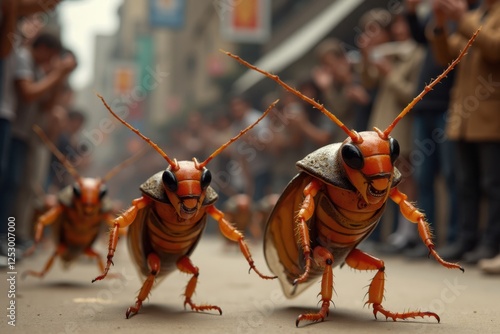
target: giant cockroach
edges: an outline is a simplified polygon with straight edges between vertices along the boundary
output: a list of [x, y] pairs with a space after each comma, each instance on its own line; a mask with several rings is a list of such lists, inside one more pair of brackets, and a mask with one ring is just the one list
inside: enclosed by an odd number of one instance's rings
[[104, 263], [102, 257], [92, 247], [104, 223], [111, 224], [114, 218], [114, 214], [110, 200], [106, 195], [107, 191], [106, 182], [123, 169], [135, 161], [143, 154], [143, 150], [114, 167], [102, 178], [93, 178], [81, 177], [73, 166], [48, 138], [40, 127], [34, 126], [34, 130], [50, 150], [58, 159], [75, 180], [73, 184], [65, 187], [58, 194], [58, 203], [37, 219], [34, 244], [27, 252], [27, 255], [31, 255], [42, 238], [44, 227], [54, 225], [53, 232], [56, 244], [56, 249], [40, 272], [29, 270], [23, 273], [23, 277], [29, 276], [44, 277], [53, 264], [56, 258], [60, 257], [66, 266], [83, 254], [96, 259], [100, 272], [104, 271]]
[[114, 220], [114, 228], [110, 233], [108, 260], [103, 274], [95, 278], [92, 282], [105, 278], [110, 268], [117, 244], [119, 228], [129, 227], [127, 236], [129, 249], [133, 260], [140, 273], [145, 279], [134, 306], [129, 307], [126, 312], [126, 319], [137, 313], [151, 290], [156, 278], [163, 278], [177, 269], [192, 276], [185, 290], [184, 306], [189, 305], [193, 311], [217, 310], [222, 315], [220, 307], [213, 305], [196, 305], [191, 299], [196, 287], [200, 270], [191, 262], [190, 257], [200, 239], [209, 214], [218, 222], [221, 233], [228, 239], [239, 243], [240, 249], [252, 269], [263, 279], [276, 278], [264, 275], [257, 270], [243, 235], [224, 218], [224, 214], [213, 205], [219, 196], [210, 186], [212, 174], [205, 166], [227, 147], [260, 122], [273, 108], [278, 101], [274, 102], [259, 119], [220, 147], [201, 163], [195, 158], [190, 161], [179, 161], [172, 159], [154, 143], [113, 112], [103, 98], [99, 96], [113, 116], [153, 147], [168, 163], [166, 170], [158, 172], [140, 186], [142, 196], [132, 201], [132, 206]]
[[379, 312], [392, 320], [429, 316], [440, 320], [439, 316], [432, 312], [415, 311], [399, 313], [389, 311], [382, 307], [385, 279], [385, 266], [383, 261], [356, 248], [376, 227], [389, 199], [398, 204], [403, 215], [418, 226], [419, 235], [433, 256], [443, 267], [463, 269], [460, 265], [444, 261], [436, 252], [429, 226], [423, 214], [407, 200], [407, 196], [399, 191], [397, 186], [401, 179], [401, 173], [393, 166], [399, 154], [399, 143], [389, 135], [399, 121], [412, 109], [414, 105], [458, 64], [477, 35], [477, 31], [457, 59], [438, 77], [429, 84], [396, 118], [383, 132], [377, 128], [372, 131], [357, 132], [348, 128], [322, 105], [286, 84], [277, 76], [256, 67], [229, 52], [225, 53], [251, 69], [261, 73], [275, 81], [289, 92], [306, 101], [325, 114], [347, 134], [348, 138], [341, 143], [331, 144], [318, 149], [296, 163], [300, 173], [294, 177], [283, 192], [267, 222], [264, 237], [264, 249], [266, 261], [272, 272], [277, 275], [285, 295], [289, 298], [297, 296], [321, 276], [321, 307], [319, 312], [300, 314], [296, 321], [297, 327], [302, 320], [315, 322], [324, 320], [328, 314], [333, 288], [333, 268], [344, 263], [355, 269], [377, 271], [369, 287], [367, 304], [372, 304], [374, 316]]

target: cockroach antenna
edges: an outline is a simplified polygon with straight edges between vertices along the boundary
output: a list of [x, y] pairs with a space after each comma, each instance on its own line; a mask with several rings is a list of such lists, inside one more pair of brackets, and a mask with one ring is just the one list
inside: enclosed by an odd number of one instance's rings
[[469, 48], [475, 40], [481, 29], [480, 26], [469, 40], [467, 44], [456, 59], [448, 66], [446, 70], [435, 79], [431, 83], [425, 87], [421, 93], [412, 100], [394, 120], [383, 132], [375, 128], [375, 130], [383, 139], [387, 139], [391, 132], [402, 118], [405, 117], [408, 112], [411, 111], [414, 106], [430, 91], [444, 78], [448, 75], [461, 60], [466, 54]]
[[243, 130], [237, 135], [221, 146], [209, 156], [206, 160], [201, 163], [199, 163], [197, 168], [201, 169], [202, 168], [206, 166], [211, 160], [219, 154], [226, 148], [250, 130], [259, 123], [262, 119], [266, 117], [269, 112], [274, 108], [279, 101], [279, 99], [275, 101], [274, 101], [258, 119], [252, 124]]
[[124, 125], [139, 136], [158, 152], [168, 163], [174, 171], [180, 169], [176, 159], [172, 160], [168, 156], [161, 148], [150, 139], [141, 133], [137, 129], [133, 127], [123, 119], [115, 113], [100, 94], [96, 94], [100, 98], [104, 105], [113, 116]]
[[80, 176], [76, 170], [73, 166], [56, 146], [52, 142], [47, 136], [43, 130], [37, 125], [33, 125], [33, 131], [40, 137], [43, 142], [49, 149], [64, 166], [66, 169], [73, 177], [76, 180], [80, 179]]
[[234, 59], [245, 66], [262, 74], [276, 82], [286, 90], [313, 106], [327, 116], [331, 120], [335, 123], [351, 138], [353, 142], [358, 143], [362, 142], [361, 136], [354, 130], [350, 130], [346, 127], [344, 123], [340, 121], [337, 117], [325, 108], [324, 106], [313, 99], [306, 96], [301, 93], [281, 80], [277, 75], [272, 74], [257, 67], [251, 64], [244, 60], [240, 57], [224, 50], [219, 50]]

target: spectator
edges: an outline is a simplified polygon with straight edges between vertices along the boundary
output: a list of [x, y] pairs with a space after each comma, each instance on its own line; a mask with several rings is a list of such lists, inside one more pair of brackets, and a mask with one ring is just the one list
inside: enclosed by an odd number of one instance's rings
[[[351, 64], [340, 41], [333, 38], [325, 40], [317, 46], [315, 51], [321, 66], [313, 71], [314, 82], [320, 87], [322, 95], [324, 99], [324, 103], [328, 110], [335, 114], [349, 128], [353, 128], [355, 121], [355, 112], [357, 105], [366, 105], [369, 101], [369, 96], [367, 92], [356, 77]], [[338, 128], [334, 128], [335, 132], [332, 137], [333, 143], [345, 140], [345, 133]]]
[[[15, 105], [14, 82], [13, 77], [16, 64], [17, 52], [22, 40], [17, 30], [17, 26], [20, 18], [26, 16], [45, 10], [50, 10], [55, 8], [61, 0], [2, 0], [0, 3], [0, 34], [2, 38], [0, 41], [0, 194], [0, 200], [2, 200], [5, 194], [3, 186], [4, 183], [10, 148], [12, 128], [12, 123], [15, 118]], [[0, 267], [7, 266], [6, 260], [7, 248], [6, 243], [7, 225], [6, 204], [0, 202]]]
[[483, 259], [479, 261], [478, 266], [481, 271], [486, 274], [495, 275], [500, 275], [500, 255], [497, 255], [497, 256], [491, 259]]
[[[31, 202], [29, 198], [18, 198], [21, 189], [32, 197], [33, 193], [30, 182], [32, 178], [26, 177], [33, 175], [28, 166], [34, 164], [27, 162], [31, 151], [31, 157], [36, 160], [32, 145], [32, 125], [38, 121], [43, 111], [52, 109], [48, 104], [52, 101], [51, 97], [55, 90], [65, 79], [75, 66], [74, 58], [59, 59], [62, 47], [59, 38], [52, 34], [44, 32], [35, 37], [30, 45], [19, 49], [16, 53], [16, 64], [14, 72], [14, 84], [16, 100], [16, 116], [12, 128], [12, 134], [6, 176], [1, 187], [0, 204], [0, 215], [5, 218], [14, 212], [14, 206], [17, 202], [21, 213], [16, 215], [18, 224], [19, 240], [26, 240], [31, 238], [30, 218], [23, 219], [25, 213], [30, 214], [29, 203]], [[59, 60], [52, 71], [45, 74], [42, 69], [55, 60]]]
[[[431, 224], [435, 233], [440, 234], [445, 232], [438, 229], [438, 218], [436, 214], [436, 202], [435, 189], [439, 174], [443, 177], [446, 194], [446, 198], [442, 199], [445, 208], [446, 220], [444, 225], [446, 229], [445, 241], [451, 243], [455, 241], [457, 232], [457, 200], [455, 176], [455, 142], [444, 135], [446, 115], [450, 97], [450, 92], [456, 72], [452, 71], [447, 77], [443, 78], [437, 86], [424, 97], [413, 109], [414, 150], [424, 153], [425, 158], [414, 166], [417, 189], [417, 206], [425, 213], [427, 221]], [[425, 32], [425, 27], [432, 18], [432, 11], [421, 20], [416, 13], [422, 0], [406, 0], [406, 15], [412, 36], [416, 42], [426, 47], [425, 57], [422, 65], [415, 95], [422, 91], [431, 78], [435, 78], [443, 72], [445, 68], [437, 62], [430, 48]], [[411, 257], [420, 257], [427, 256], [429, 250], [424, 245], [420, 246], [407, 255]], [[469, 9], [476, 7], [477, 1], [469, 2]], [[455, 30], [454, 25], [449, 24], [449, 30]], [[442, 247], [438, 254], [442, 254]]]
[[[243, 159], [242, 174], [232, 179], [243, 179], [243, 174], [248, 173], [251, 181], [243, 186], [248, 190], [243, 192], [247, 194], [252, 194], [252, 200], [257, 201], [269, 193], [269, 186], [271, 183], [271, 160], [266, 147], [268, 136], [265, 135], [268, 131], [268, 120], [264, 119], [257, 125], [256, 125], [252, 132], [246, 134], [231, 148], [231, 152], [236, 152], [237, 155], [244, 155]], [[244, 96], [235, 96], [230, 101], [230, 110], [233, 120], [232, 122], [233, 136], [256, 121], [262, 114], [251, 106], [250, 102]]]
[[[65, 154], [78, 151], [79, 137], [80, 132], [85, 122], [85, 116], [82, 111], [72, 108], [67, 110], [62, 106], [56, 106], [54, 112], [58, 114], [52, 118], [59, 120], [61, 124], [55, 125], [61, 129], [57, 130], [48, 131], [48, 133], [56, 131], [56, 133], [49, 137], [55, 138], [54, 142], [60, 151]], [[68, 174], [64, 167], [62, 166], [60, 161], [53, 155], [51, 155], [47, 179], [45, 181], [45, 191], [49, 193], [55, 193], [74, 181], [72, 176]]]
[[[305, 136], [305, 140], [303, 145], [305, 154], [309, 154], [314, 150], [318, 148], [332, 143], [332, 136], [335, 126], [326, 116], [316, 110], [308, 103], [300, 99], [299, 103], [301, 104], [304, 111], [304, 117], [295, 117], [290, 120], [298, 125], [302, 132]], [[299, 82], [297, 88], [304, 95], [321, 103], [324, 99], [323, 95], [319, 87], [313, 79], [311, 78]], [[301, 160], [305, 155], [297, 157]]]
[[[294, 167], [297, 161], [301, 160], [307, 155], [317, 149], [330, 143], [335, 124], [319, 111], [312, 108], [310, 104], [288, 92], [284, 92], [280, 100], [280, 106], [283, 108], [270, 116], [270, 122], [277, 122], [273, 129], [277, 129], [273, 134], [273, 143], [270, 149], [274, 158], [273, 166], [272, 191], [275, 193], [281, 193], [290, 181], [299, 171]], [[322, 100], [320, 88], [311, 80], [304, 80], [297, 85], [297, 89], [303, 94], [321, 103]]]
[[[411, 39], [409, 28], [405, 18], [400, 15], [394, 16], [390, 25], [390, 30], [392, 42], [384, 43], [372, 48], [366, 59], [365, 70], [378, 87], [377, 94], [373, 106], [369, 123], [371, 128], [376, 127], [384, 127], [392, 122], [414, 97], [416, 83], [424, 54], [424, 50]], [[411, 130], [412, 118], [410, 114], [400, 121], [390, 135], [399, 141], [400, 151], [400, 157], [396, 162], [396, 167], [401, 171], [403, 178], [398, 187], [410, 200], [414, 200], [416, 196], [415, 190], [415, 182], [413, 178], [410, 158], [412, 134]], [[416, 226], [407, 220], [402, 214], [398, 212], [397, 231], [388, 237], [390, 252], [399, 252], [414, 245], [417, 237], [417, 231]]]
[[273, 163], [271, 167], [272, 175], [271, 191], [274, 193], [282, 193], [290, 181], [298, 172], [295, 166], [295, 163], [309, 153], [305, 151], [305, 145], [306, 139], [299, 123], [307, 121], [307, 115], [298, 97], [284, 90], [280, 98], [279, 108], [274, 113], [269, 116], [269, 121], [276, 130], [273, 133], [273, 141], [269, 148], [273, 157]]
[[[435, 0], [433, 4], [434, 22], [428, 26], [428, 31], [436, 57], [443, 65], [448, 63], [459, 54], [478, 27], [482, 26], [482, 30], [476, 40], [457, 68], [451, 96], [449, 116], [446, 125], [446, 132], [450, 139], [457, 141], [457, 163], [455, 167], [457, 174], [458, 208], [459, 230], [457, 241], [450, 248], [450, 252], [440, 254], [447, 260], [457, 260], [461, 258], [467, 263], [475, 263], [482, 259], [491, 258], [498, 254], [500, 241], [500, 175], [497, 169], [500, 163], [500, 91], [497, 86], [500, 79], [500, 36], [498, 32], [498, 23], [500, 19], [500, 0], [485, 0], [478, 9], [468, 11], [468, 3], [464, 0]], [[488, 204], [487, 223], [481, 238], [479, 228], [479, 214], [480, 200], [483, 193]], [[450, 33], [446, 24], [449, 20], [457, 25], [456, 32]]]
[[378, 89], [377, 82], [371, 78], [371, 73], [364, 68], [370, 64], [370, 57], [379, 56], [371, 52], [380, 45], [387, 43], [391, 41], [390, 25], [391, 21], [391, 15], [387, 10], [380, 8], [375, 8], [364, 13], [358, 21], [358, 25], [361, 29], [361, 34], [356, 38], [355, 42], [359, 49], [361, 56], [359, 63], [355, 65], [355, 70], [361, 78], [361, 83], [366, 91], [367, 95], [366, 101], [356, 106], [356, 112], [355, 129], [358, 131], [372, 130], [368, 125], [374, 102]]
[[[18, 8], [17, 4], [15, 0], [5, 0], [1, 2], [0, 33], [2, 37], [0, 44], [0, 185], [3, 180], [8, 159], [8, 150], [10, 142], [11, 130], [11, 126], [12, 122], [15, 117], [14, 108], [14, 92], [12, 76], [15, 62], [15, 52], [12, 52], [13, 47], [15, 50], [18, 46], [15, 40], [6, 37], [14, 35], [16, 31]], [[0, 232], [2, 235], [7, 233], [6, 224], [1, 223], [2, 229]], [[2, 215], [0, 218], [4, 221], [8, 218]]]

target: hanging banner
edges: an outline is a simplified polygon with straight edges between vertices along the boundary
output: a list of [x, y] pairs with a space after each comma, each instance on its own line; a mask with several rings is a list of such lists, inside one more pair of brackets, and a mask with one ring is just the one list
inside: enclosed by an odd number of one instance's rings
[[124, 62], [122, 63], [115, 64], [113, 70], [112, 75], [112, 79], [114, 90], [114, 95], [121, 96], [125, 95], [130, 94], [135, 85], [136, 79], [136, 67], [129, 63]]
[[149, 23], [151, 27], [178, 28], [182, 27], [184, 23], [185, 13], [185, 0], [149, 0]]
[[264, 43], [269, 39], [270, 35], [271, 5], [269, 0], [217, 0], [225, 4], [225, 6], [220, 5], [217, 9], [221, 20], [221, 32], [223, 37], [228, 41], [242, 43]]

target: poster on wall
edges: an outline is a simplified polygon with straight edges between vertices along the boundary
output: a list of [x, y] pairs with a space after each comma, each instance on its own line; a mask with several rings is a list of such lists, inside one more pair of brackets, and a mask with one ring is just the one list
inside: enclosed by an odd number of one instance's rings
[[184, 25], [185, 11], [185, 0], [149, 0], [149, 23], [151, 27], [176, 28], [180, 28]]
[[224, 38], [230, 42], [245, 43], [264, 43], [269, 39], [270, 35], [271, 5], [269, 0], [219, 0], [216, 8], [221, 20], [221, 33]]

